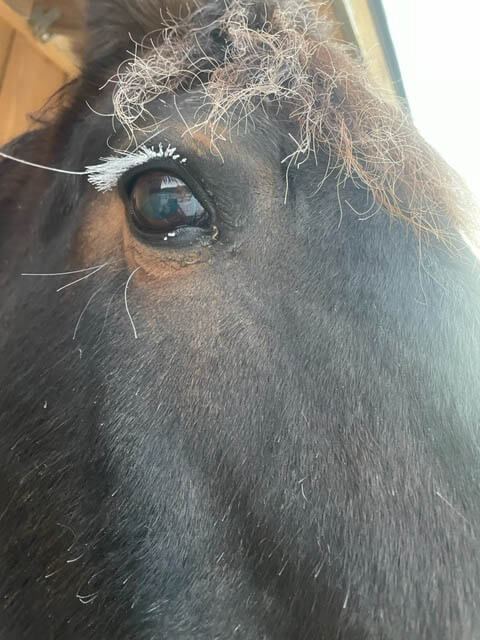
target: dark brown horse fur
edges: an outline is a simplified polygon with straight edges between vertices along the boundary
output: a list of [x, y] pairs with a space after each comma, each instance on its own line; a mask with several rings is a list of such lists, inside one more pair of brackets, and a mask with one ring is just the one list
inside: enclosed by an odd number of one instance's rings
[[461, 182], [422, 140], [399, 107], [377, 96], [347, 49], [331, 40], [329, 25], [308, 7], [284, 3], [211, 2], [201, 7], [146, 0], [92, 0], [88, 15], [89, 41], [81, 77], [51, 101], [42, 128], [12, 142], [5, 151], [26, 160], [75, 171], [140, 144], [169, 144], [188, 160], [181, 169], [158, 159], [156, 169], [180, 175], [209, 213], [209, 228], [182, 228], [174, 239], [143, 233], [135, 225], [125, 179], [111, 193], [98, 194], [85, 177], [52, 173], [0, 160], [0, 476], [0, 637], [4, 640], [56, 639], [277, 640], [474, 640], [480, 637], [480, 557], [479, 553], [480, 295], [478, 262], [463, 238], [475, 244], [475, 211]]

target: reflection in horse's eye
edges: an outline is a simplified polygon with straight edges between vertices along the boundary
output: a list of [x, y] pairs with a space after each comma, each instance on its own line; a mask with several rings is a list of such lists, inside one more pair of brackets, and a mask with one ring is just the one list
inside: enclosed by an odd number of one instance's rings
[[177, 178], [157, 170], [152, 170], [141, 175], [136, 179], [130, 192], [130, 200], [133, 219], [137, 227], [143, 231], [163, 233], [171, 232], [180, 227], [185, 226], [201, 227], [206, 225], [208, 218], [206, 211], [185, 183]]

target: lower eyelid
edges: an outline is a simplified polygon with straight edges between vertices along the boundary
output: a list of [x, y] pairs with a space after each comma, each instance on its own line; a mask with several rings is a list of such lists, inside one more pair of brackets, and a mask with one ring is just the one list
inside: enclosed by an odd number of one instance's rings
[[193, 249], [197, 250], [203, 247], [209, 247], [214, 241], [218, 240], [218, 232], [217, 227], [213, 226], [209, 228], [191, 227], [183, 227], [176, 230], [175, 235], [164, 233], [150, 233], [139, 229], [135, 227], [133, 233], [140, 241], [151, 247], [158, 249], [169, 249], [177, 251], [189, 250]]

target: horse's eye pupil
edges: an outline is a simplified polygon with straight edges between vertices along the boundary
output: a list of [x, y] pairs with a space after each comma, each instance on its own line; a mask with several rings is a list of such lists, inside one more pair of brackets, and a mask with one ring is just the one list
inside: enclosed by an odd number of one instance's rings
[[171, 232], [182, 226], [205, 226], [208, 217], [205, 210], [186, 184], [177, 178], [157, 170], [153, 170], [138, 176], [130, 190], [130, 200], [133, 219], [136, 224], [142, 231], [164, 233]]

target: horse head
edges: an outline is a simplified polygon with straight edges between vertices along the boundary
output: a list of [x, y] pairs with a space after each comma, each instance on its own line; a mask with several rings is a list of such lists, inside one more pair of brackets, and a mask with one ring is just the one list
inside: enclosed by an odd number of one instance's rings
[[214, 1], [196, 6], [156, 0], [91, 0], [81, 77], [61, 91], [44, 126], [10, 143], [4, 153], [57, 171], [0, 160], [1, 362], [1, 638], [152, 639], [399, 639], [473, 640], [480, 632], [477, 596], [480, 585], [479, 527], [480, 307], [477, 260], [465, 240], [475, 229], [474, 209], [461, 182], [420, 137], [402, 107], [375, 92], [359, 62], [332, 36], [330, 23], [312, 6], [289, 2]]

